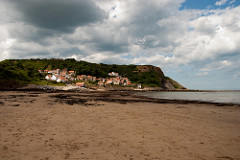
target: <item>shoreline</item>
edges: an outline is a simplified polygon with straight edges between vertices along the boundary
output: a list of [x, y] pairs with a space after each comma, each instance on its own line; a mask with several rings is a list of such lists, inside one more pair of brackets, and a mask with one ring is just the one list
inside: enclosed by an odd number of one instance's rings
[[[121, 101], [122, 103], [133, 102], [140, 102], [159, 103], [166, 103], [185, 104], [189, 104], [187, 103], [194, 104], [207, 104], [219, 106], [233, 106], [240, 107], [240, 104], [236, 103], [214, 102], [207, 101], [193, 100], [185, 100], [171, 99], [167, 99], [153, 98], [141, 95], [137, 95], [134, 93], [143, 92], [156, 92], [154, 91], [149, 91], [143, 90], [145, 91], [133, 90], [103, 90], [99, 89], [99, 90], [82, 89], [78, 89], [70, 90], [72, 89], [66, 90], [50, 89], [34, 88], [21, 88], [17, 89], [0, 89], [0, 91], [5, 91], [28, 92], [32, 92], [51, 93], [63, 93], [61, 94], [68, 93], [73, 93], [71, 94], [78, 93], [87, 93], [96, 94], [96, 93], [105, 95], [107, 92], [110, 96], [113, 93], [120, 96], [123, 94], [123, 95], [128, 94], [128, 96], [136, 98], [134, 99], [127, 99], [127, 100], [122, 98], [120, 99], [115, 99], [115, 101]], [[101, 100], [98, 95], [98, 99], [94, 99], [94, 100], [105, 101], [109, 100], [107, 98], [103, 96]], [[162, 89], [162, 92], [180, 92], [182, 91], [163, 91]], [[228, 91], [208, 91], [211, 92], [230, 92]], [[111, 98], [110, 102], [114, 101]], [[182, 92], [187, 92], [188, 91], [184, 91]], [[194, 91], [189, 91], [192, 92], [196, 92]], [[202, 92], [206, 92], [204, 91], [202, 90]], [[198, 92], [200, 91], [195, 91]], [[236, 91], [231, 91], [234, 92]]]
[[28, 85], [23, 87], [17, 88], [5, 88], [2, 86], [0, 87], [0, 91], [22, 91], [27, 90], [32, 91], [39, 90], [50, 91], [48, 90], [57, 91], [123, 91], [142, 92], [240, 92], [240, 90], [207, 90], [189, 89], [165, 89], [157, 87], [146, 87], [139, 89], [141, 88], [125, 87], [89, 87], [80, 87], [73, 85], [58, 86], [48, 85], [42, 85], [32, 84], [28, 84]]
[[38, 90], [47, 90], [66, 91], [78, 91], [87, 90], [92, 91], [90, 90], [96, 91], [100, 90], [100, 91], [104, 90], [105, 91], [129, 91], [148, 92], [240, 92], [240, 90], [207, 90], [189, 89], [168, 89], [150, 88], [145, 88], [141, 89], [126, 87], [104, 87], [96, 88], [98, 87], [91, 88], [81, 87], [77, 87], [73, 85], [61, 86], [42, 85], [29, 85], [31, 86], [27, 86], [19, 88], [0, 88], [0, 91], [16, 91], [33, 90], [31, 91]]

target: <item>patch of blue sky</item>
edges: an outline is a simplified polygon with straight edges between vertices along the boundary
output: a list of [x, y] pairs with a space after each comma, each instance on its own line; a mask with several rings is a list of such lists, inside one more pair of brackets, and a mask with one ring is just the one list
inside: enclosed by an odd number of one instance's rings
[[230, 0], [229, 3], [232, 7], [235, 7], [240, 6], [240, 0]]
[[240, 6], [240, 0], [186, 0], [182, 5], [180, 8], [180, 10], [189, 9], [197, 9], [201, 10], [208, 9], [223, 9], [229, 7], [235, 7]]

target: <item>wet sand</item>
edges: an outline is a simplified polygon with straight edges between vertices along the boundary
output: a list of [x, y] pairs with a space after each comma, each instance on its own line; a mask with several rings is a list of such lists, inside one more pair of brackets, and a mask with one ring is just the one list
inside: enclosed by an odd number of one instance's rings
[[126, 92], [88, 92], [84, 93], [56, 92], [49, 93], [40, 91], [1, 91], [0, 96], [0, 159], [6, 160], [29, 159], [49, 160], [72, 159], [125, 160], [156, 160], [160, 159], [165, 160], [205, 160], [240, 160], [240, 107], [235, 105], [212, 104], [196, 102], [176, 101], [167, 101], [134, 96], [130, 93]]

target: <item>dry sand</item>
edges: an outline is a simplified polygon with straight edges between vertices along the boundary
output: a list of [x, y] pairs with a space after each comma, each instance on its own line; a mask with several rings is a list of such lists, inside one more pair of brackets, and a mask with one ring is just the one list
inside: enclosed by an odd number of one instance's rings
[[56, 93], [13, 91], [1, 91], [0, 96], [0, 160], [16, 160], [20, 159], [25, 160], [54, 160], [69, 159], [128, 160], [205, 160], [240, 160], [240, 106], [220, 106], [209, 104], [204, 104], [180, 102], [170, 102], [158, 101], [151, 103], [151, 99], [147, 99], [132, 96], [127, 93], [114, 92], [98, 93], [78, 93], [56, 92]]

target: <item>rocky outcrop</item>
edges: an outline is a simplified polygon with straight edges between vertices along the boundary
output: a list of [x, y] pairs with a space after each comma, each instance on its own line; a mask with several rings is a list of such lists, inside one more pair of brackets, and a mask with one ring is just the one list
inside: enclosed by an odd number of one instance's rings
[[163, 85], [163, 89], [173, 90], [176, 89], [169, 79], [165, 79]]
[[177, 82], [172, 79], [168, 77], [166, 77], [166, 83], [170, 83], [175, 89], [186, 89], [186, 88]]

